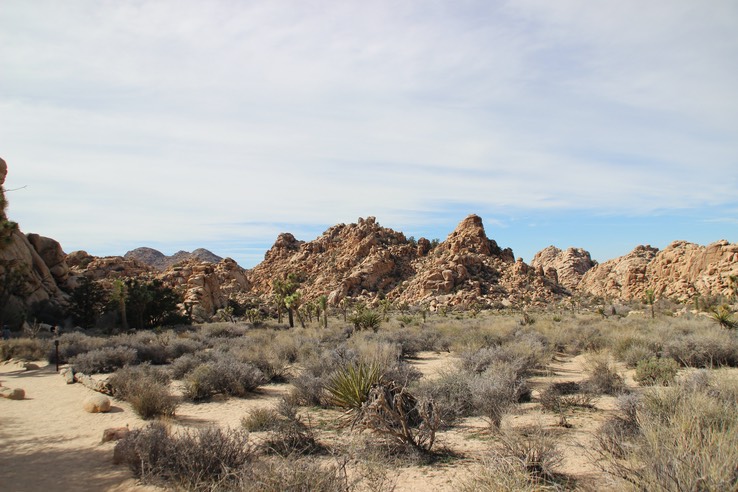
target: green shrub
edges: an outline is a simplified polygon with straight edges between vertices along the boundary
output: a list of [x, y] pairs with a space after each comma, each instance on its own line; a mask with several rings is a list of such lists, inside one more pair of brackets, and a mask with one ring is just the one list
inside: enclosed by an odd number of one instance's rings
[[674, 359], [668, 358], [660, 358], [652, 357], [652, 358], [640, 361], [637, 365], [634, 380], [643, 385], [668, 385], [673, 383], [679, 369], [679, 365]]
[[382, 322], [382, 318], [380, 314], [370, 310], [363, 310], [350, 317], [350, 321], [353, 325], [355, 329], [359, 331], [364, 330], [371, 330], [377, 332]]
[[348, 409], [358, 410], [367, 398], [371, 387], [379, 381], [382, 374], [380, 365], [376, 363], [369, 364], [365, 363], [360, 363], [356, 364], [351, 364], [336, 371], [330, 378], [325, 388], [328, 394], [328, 401], [333, 405]]

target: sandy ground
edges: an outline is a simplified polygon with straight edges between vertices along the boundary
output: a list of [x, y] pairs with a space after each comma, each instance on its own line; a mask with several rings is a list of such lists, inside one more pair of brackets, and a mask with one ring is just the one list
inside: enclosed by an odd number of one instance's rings
[[[3, 386], [24, 388], [27, 397], [21, 401], [0, 400], [0, 490], [23, 492], [44, 491], [154, 491], [162, 489], [138, 484], [126, 467], [112, 464], [113, 443], [100, 443], [104, 428], [127, 426], [131, 428], [144, 426], [145, 422], [138, 418], [127, 403], [113, 400], [113, 410], [105, 414], [89, 414], [82, 409], [82, 401], [93, 392], [79, 384], [67, 385], [53, 367], [40, 362], [41, 369], [25, 370], [22, 365], [11, 361], [0, 365], [0, 382]], [[408, 466], [391, 471], [398, 492], [416, 490], [452, 491], [457, 489], [459, 481], [473, 472], [480, 459], [488, 454], [493, 439], [483, 418], [470, 418], [465, 420], [451, 430], [438, 434], [438, 446], [452, 450], [453, 458], [428, 466]], [[561, 433], [565, 460], [561, 471], [596, 485], [593, 490], [605, 490], [606, 485], [584, 451], [591, 439], [591, 434], [614, 408], [614, 397], [600, 397], [594, 410], [578, 410], [569, 417], [570, 429], [557, 428], [557, 416], [540, 411], [536, 402], [524, 404], [516, 414], [507, 417], [502, 425], [517, 427], [539, 422]], [[253, 397], [245, 399], [232, 398], [197, 404], [185, 403], [179, 405], [174, 423], [186, 427], [198, 427], [206, 425], [238, 426], [242, 417], [254, 408], [273, 405], [290, 389], [287, 384], [266, 387]], [[585, 379], [584, 358], [558, 356], [543, 375], [535, 377], [530, 381], [534, 393], [552, 382]], [[413, 363], [426, 377], [434, 378], [442, 371], [453, 367], [453, 356], [446, 353], [422, 353]], [[337, 436], [335, 422], [339, 412], [303, 408], [318, 431], [319, 439], [329, 442]]]

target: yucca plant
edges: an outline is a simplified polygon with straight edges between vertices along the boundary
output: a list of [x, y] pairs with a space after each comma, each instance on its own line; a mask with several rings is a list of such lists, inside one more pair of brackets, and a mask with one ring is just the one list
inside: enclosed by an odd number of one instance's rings
[[382, 318], [380, 314], [370, 310], [361, 310], [352, 316], [349, 320], [353, 323], [356, 330], [367, 330], [371, 329], [372, 331], [377, 332], [382, 321]]
[[721, 327], [729, 329], [734, 329], [738, 328], [738, 320], [734, 319], [733, 313], [729, 306], [724, 304], [720, 306], [713, 308], [709, 314], [710, 318], [717, 322]]
[[372, 386], [376, 384], [380, 381], [382, 373], [380, 365], [376, 362], [368, 363], [360, 363], [349, 365], [338, 370], [331, 376], [326, 389], [329, 394], [328, 402], [334, 405], [351, 410], [358, 410], [367, 399]]

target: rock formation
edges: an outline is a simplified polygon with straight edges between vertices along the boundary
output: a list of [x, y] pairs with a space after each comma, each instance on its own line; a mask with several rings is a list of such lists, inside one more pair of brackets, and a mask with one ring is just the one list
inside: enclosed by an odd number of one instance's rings
[[303, 280], [300, 289], [307, 300], [324, 293], [334, 305], [346, 297], [358, 297], [374, 303], [381, 297], [411, 304], [426, 303], [432, 306], [442, 304], [468, 306], [475, 303], [490, 305], [549, 301], [561, 294], [561, 289], [553, 282], [528, 269], [527, 265], [516, 263], [511, 250], [501, 248], [487, 237], [480, 217], [471, 215], [462, 221], [443, 243], [432, 249], [429, 240], [422, 238], [414, 245], [402, 233], [380, 226], [373, 217], [358, 220], [356, 224], [341, 224], [330, 228], [321, 237], [309, 242], [298, 241], [290, 234], [281, 234], [265, 256], [265, 260], [252, 270], [251, 277], [255, 292], [266, 298], [270, 293], [273, 280], [283, 278], [290, 273], [295, 273]]
[[575, 290], [585, 273], [596, 265], [588, 251], [580, 248], [570, 248], [562, 250], [554, 246], [550, 246], [536, 253], [536, 254], [531, 262], [531, 266], [547, 277], [571, 291]]
[[156, 249], [145, 247], [141, 247], [125, 253], [124, 258], [128, 259], [132, 259], [161, 271], [180, 263], [192, 260], [210, 263], [218, 263], [224, 259], [203, 248], [198, 248], [191, 252], [180, 251], [169, 257]]

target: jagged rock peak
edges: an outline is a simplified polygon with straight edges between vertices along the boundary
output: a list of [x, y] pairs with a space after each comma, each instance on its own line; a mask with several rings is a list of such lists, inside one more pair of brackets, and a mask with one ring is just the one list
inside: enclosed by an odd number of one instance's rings
[[178, 263], [185, 261], [193, 260], [211, 263], [217, 263], [224, 259], [203, 248], [199, 248], [191, 252], [183, 251], [179, 251], [170, 257], [155, 249], [147, 247], [140, 247], [126, 253], [123, 258], [130, 259], [134, 259], [158, 270], [162, 271]]
[[485, 255], [487, 256], [500, 254], [500, 249], [496, 242], [487, 237], [481, 217], [475, 214], [471, 214], [461, 221], [454, 231], [448, 236], [442, 247], [447, 251], [454, 253], [472, 253]]

